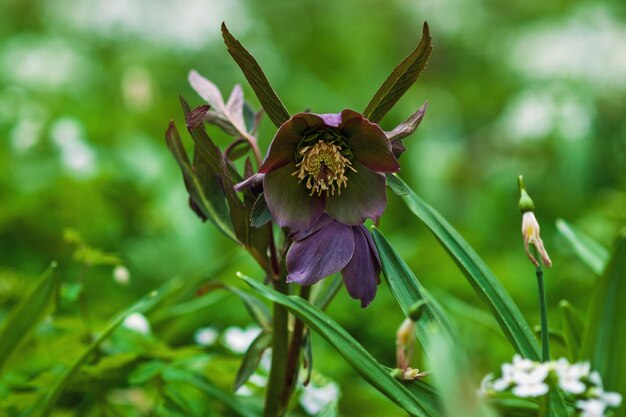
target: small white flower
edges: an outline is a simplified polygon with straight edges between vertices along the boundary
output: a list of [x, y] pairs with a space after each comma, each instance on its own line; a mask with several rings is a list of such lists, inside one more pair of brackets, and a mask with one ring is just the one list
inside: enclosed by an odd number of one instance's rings
[[130, 281], [130, 272], [125, 266], [119, 265], [113, 269], [113, 278], [116, 283], [122, 285], [127, 285]]
[[265, 387], [267, 384], [267, 377], [255, 373], [250, 376], [248, 382], [259, 387]]
[[570, 365], [565, 358], [561, 358], [556, 364], [555, 368], [558, 376], [559, 385], [565, 392], [569, 392], [573, 394], [582, 394], [586, 389], [586, 385], [581, 380], [581, 378], [588, 377], [590, 370], [590, 364], [587, 362], [579, 363]]
[[300, 403], [303, 409], [310, 415], [316, 415], [329, 404], [334, 401], [337, 401], [339, 397], [339, 389], [336, 383], [330, 382], [322, 386], [318, 386], [312, 383], [305, 387], [300, 397]]
[[251, 325], [244, 329], [237, 327], [228, 327], [224, 333], [224, 343], [232, 352], [241, 354], [245, 353], [250, 345], [259, 334], [260, 334], [261, 330], [258, 326]]
[[478, 391], [478, 395], [484, 397], [488, 395], [491, 390], [496, 388], [493, 388], [494, 375], [490, 373], [490, 374], [485, 375], [481, 382], [480, 387]]
[[217, 340], [218, 334], [217, 330], [211, 327], [205, 327], [197, 329], [194, 335], [194, 340], [196, 344], [206, 347], [214, 345], [215, 341]]
[[506, 363], [502, 365], [502, 377], [494, 381], [492, 386], [494, 390], [499, 391], [503, 391], [509, 388], [513, 382], [513, 377], [515, 369], [512, 364]]
[[251, 396], [253, 395], [253, 391], [248, 387], [244, 385], [243, 385], [234, 393], [239, 396], [244, 396], [246, 397]]
[[605, 403], [601, 400], [597, 399], [591, 399], [587, 400], [580, 400], [576, 402], [576, 405], [581, 411], [580, 417], [604, 417], [604, 412], [606, 407]]
[[534, 369], [524, 370], [517, 370], [514, 374], [513, 379], [516, 385], [512, 390], [513, 394], [522, 397], [534, 397], [541, 396], [547, 393], [549, 389], [548, 385], [544, 382], [548, 374], [549, 370], [547, 366], [543, 364], [537, 364]]
[[133, 313], [128, 316], [124, 319], [123, 326], [126, 328], [145, 335], [149, 334], [151, 330], [150, 325], [146, 317], [140, 313]]

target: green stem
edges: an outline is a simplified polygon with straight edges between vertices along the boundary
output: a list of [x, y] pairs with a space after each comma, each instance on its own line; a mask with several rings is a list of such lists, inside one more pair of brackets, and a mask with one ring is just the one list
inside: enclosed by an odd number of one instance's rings
[[[282, 400], [284, 405], [288, 404], [289, 399], [293, 392], [297, 381], [300, 361], [300, 355], [304, 331], [304, 324], [300, 319], [296, 319], [295, 322], [287, 359], [286, 382]], [[311, 288], [310, 286], [302, 286], [300, 292], [300, 297], [306, 300], [309, 299]]]
[[[288, 353], [288, 313], [286, 309], [277, 303], [273, 304], [273, 330], [272, 353], [272, 360], [266, 395], [265, 404], [264, 417], [279, 417], [285, 414], [286, 408], [282, 403], [281, 399], [285, 389], [287, 366], [286, 360]], [[288, 289], [285, 277], [281, 275], [280, 279], [273, 282], [275, 290], [283, 294], [288, 294]]]
[[[549, 337], [547, 317], [547, 306], [544, 281], [543, 276], [543, 270], [541, 266], [541, 261], [539, 261], [540, 265], [536, 266], [536, 272], [538, 288], [541, 320], [541, 332], [542, 354], [542, 361], [546, 362], [550, 361], [549, 341]], [[541, 259], [536, 249], [533, 244], [533, 249], [536, 259]]]

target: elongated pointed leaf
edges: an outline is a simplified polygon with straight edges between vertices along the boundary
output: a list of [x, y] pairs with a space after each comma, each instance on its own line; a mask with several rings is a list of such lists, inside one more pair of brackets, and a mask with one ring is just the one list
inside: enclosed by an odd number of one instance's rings
[[343, 280], [340, 274], [336, 274], [331, 277], [326, 278], [325, 280], [323, 289], [319, 292], [313, 301], [314, 305], [323, 311], [328, 307], [338, 292], [341, 288], [343, 284]]
[[166, 143], [181, 169], [187, 190], [198, 208], [202, 212], [204, 216], [212, 221], [220, 231], [233, 240], [237, 242], [229, 216], [225, 198], [221, 190], [221, 184], [219, 177], [211, 179], [204, 178], [204, 182], [197, 176], [192, 167], [187, 154], [184, 148], [179, 134], [173, 121], [171, 121], [166, 133]]
[[92, 354], [97, 350], [104, 340], [110, 336], [116, 328], [120, 326], [126, 317], [133, 313], [144, 313], [155, 307], [158, 303], [175, 291], [182, 287], [182, 282], [177, 280], [164, 285], [159, 291], [153, 291], [141, 299], [132, 306], [109, 322], [102, 332], [98, 335], [82, 354], [70, 365], [53, 385], [49, 389], [41, 401], [33, 407], [26, 410], [21, 416], [36, 416], [47, 417], [52, 410], [56, 402], [63, 392], [66, 386], [71, 380], [88, 361]]
[[364, 116], [373, 122], [378, 123], [418, 78], [426, 66], [432, 50], [431, 41], [428, 24], [425, 22], [423, 26], [423, 33], [422, 38], [416, 49], [399, 64], [385, 81], [376, 93], [364, 111]]
[[457, 333], [448, 315], [424, 289], [406, 263], [396, 252], [378, 229], [374, 228], [372, 233], [381, 261], [382, 271], [390, 290], [406, 317], [411, 316], [411, 310], [415, 304], [421, 301], [425, 302], [424, 311], [416, 321], [416, 334], [422, 346], [427, 346], [432, 332], [440, 333], [451, 344], [459, 343]]
[[452, 226], [433, 208], [424, 202], [396, 175], [387, 175], [387, 183], [404, 201], [412, 212], [427, 226], [464, 274], [475, 291], [488, 306], [507, 338], [518, 353], [527, 358], [538, 361], [540, 358], [538, 342], [518, 307], [492, 272], [474, 250]]
[[257, 96], [263, 108], [272, 122], [278, 127], [291, 117], [283, 104], [274, 91], [266, 77], [255, 59], [228, 30], [224, 22], [222, 25], [222, 34], [229, 53], [238, 65]]
[[[390, 374], [390, 369], [380, 365], [350, 334], [319, 309], [297, 296], [286, 296], [263, 285], [250, 278], [240, 275], [243, 280], [255, 290], [264, 297], [283, 306], [302, 321], [312, 330], [316, 332], [329, 342], [347, 362], [354, 369], [371, 385], [409, 413], [416, 416], [439, 416], [436, 403], [437, 399], [432, 390], [426, 383], [420, 381], [404, 384], [393, 378]], [[407, 389], [410, 384], [412, 390]]]
[[626, 326], [623, 321], [626, 316], [626, 265], [626, 229], [617, 238], [614, 251], [605, 271], [597, 285], [596, 293], [593, 299], [592, 310], [587, 329], [584, 346], [585, 357], [590, 359], [593, 368], [601, 373], [606, 390], [616, 391], [624, 395], [626, 394]]
[[572, 248], [581, 261], [589, 267], [597, 275], [601, 275], [607, 265], [610, 255], [607, 249], [589, 237], [577, 230], [563, 219], [558, 219], [556, 223], [557, 228]]
[[56, 267], [56, 263], [52, 263], [45, 273], [41, 276], [35, 284], [30, 287], [17, 304], [11, 311], [3, 323], [0, 329], [0, 371], [14, 352], [24, 338], [29, 335], [34, 326], [42, 319], [53, 299], [58, 287], [59, 281], [59, 276], [53, 273]]
[[264, 331], [258, 335], [250, 345], [245, 354], [237, 373], [234, 384], [233, 389], [235, 392], [246, 383], [258, 367], [262, 356], [265, 350], [271, 346], [272, 338], [272, 333], [270, 332]]
[[255, 322], [264, 329], [269, 331], [272, 327], [272, 316], [266, 305], [257, 298], [235, 287], [224, 285], [223, 287], [239, 297], [243, 302], [248, 312]]

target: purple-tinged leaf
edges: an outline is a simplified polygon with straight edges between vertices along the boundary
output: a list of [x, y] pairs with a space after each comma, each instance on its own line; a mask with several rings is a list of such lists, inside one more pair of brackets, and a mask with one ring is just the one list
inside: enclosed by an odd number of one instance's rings
[[432, 50], [431, 41], [428, 24], [425, 22], [423, 28], [423, 35], [418, 47], [397, 66], [375, 94], [363, 113], [365, 117], [371, 121], [376, 123], [380, 122], [387, 113], [418, 78], [426, 66]]
[[264, 197], [264, 193], [261, 193], [254, 204], [251, 212], [250, 219], [251, 226], [258, 228], [270, 222], [272, 217]]
[[185, 116], [186, 125], [188, 129], [195, 129], [202, 124], [210, 109], [210, 105], [201, 105], [193, 110]]
[[226, 106], [223, 100], [222, 94], [217, 86], [194, 70], [191, 70], [188, 76], [188, 80], [194, 90], [206, 101], [219, 112], [224, 113]]
[[407, 150], [402, 141], [402, 139], [407, 137], [415, 131], [420, 124], [428, 106], [426, 101], [419, 109], [390, 132], [385, 132], [386, 135], [391, 142], [392, 151], [394, 156], [398, 158]]
[[238, 65], [246, 78], [253, 89], [265, 111], [272, 122], [278, 127], [288, 120], [290, 116], [283, 104], [274, 91], [263, 72], [255, 59], [228, 30], [224, 22], [222, 25], [222, 32], [224, 40], [230, 54]]

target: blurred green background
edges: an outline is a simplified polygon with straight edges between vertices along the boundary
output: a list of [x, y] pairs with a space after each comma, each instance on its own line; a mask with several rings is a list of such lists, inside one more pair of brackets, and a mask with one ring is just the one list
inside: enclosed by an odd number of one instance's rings
[[[555, 265], [546, 275], [552, 323], [559, 325], [558, 302], [566, 298], [584, 312], [596, 278], [574, 255], [555, 230], [554, 221], [562, 217], [609, 248], [626, 216], [626, 6], [622, 0], [555, 1], [421, 0], [272, 1], [232, 0], [3, 0], [0, 10], [0, 319], [51, 261], [56, 259], [66, 289], [81, 279], [92, 319], [98, 323], [173, 276], [217, 278], [236, 283], [235, 270], [260, 277], [259, 270], [209, 224], [202, 224], [189, 209], [179, 169], [164, 145], [164, 131], [171, 117], [182, 127], [178, 93], [195, 105], [203, 103], [186, 82], [189, 69], [196, 69], [227, 93], [235, 83], [243, 84], [246, 98], [258, 109], [258, 102], [223, 45], [219, 29], [222, 20], [255, 56], [289, 111], [337, 112], [345, 108], [362, 110], [387, 75], [418, 43], [424, 20], [430, 25], [434, 48], [427, 70], [381, 124], [388, 131], [428, 100], [429, 108], [420, 129], [405, 142], [409, 150], [401, 157], [402, 177], [427, 201], [447, 217], [486, 260], [533, 325], [539, 322], [534, 269], [523, 254], [515, 177], [522, 173], [536, 204], [543, 238]], [[481, 374], [492, 371], [514, 354], [469, 285], [438, 244], [391, 192], [388, 209], [379, 226], [425, 284], [458, 321], [468, 351]], [[384, 364], [394, 364], [394, 334], [403, 316], [383, 285], [374, 303], [364, 311], [342, 291], [328, 312]], [[366, 384], [322, 340], [314, 339], [317, 370], [338, 382], [342, 389], [340, 408], [345, 415], [403, 415], [394, 406]], [[208, 324], [220, 329], [249, 321], [239, 300], [231, 299], [187, 318], [163, 339], [175, 347], [191, 343], [194, 330]], [[86, 274], [72, 258], [73, 247], [63, 239], [66, 228], [75, 229], [91, 245], [116, 254], [132, 273], [128, 287], [114, 283], [110, 266], [91, 267]], [[265, 150], [276, 128], [265, 118], [259, 137]], [[222, 148], [229, 139], [216, 129], [208, 131]]]

